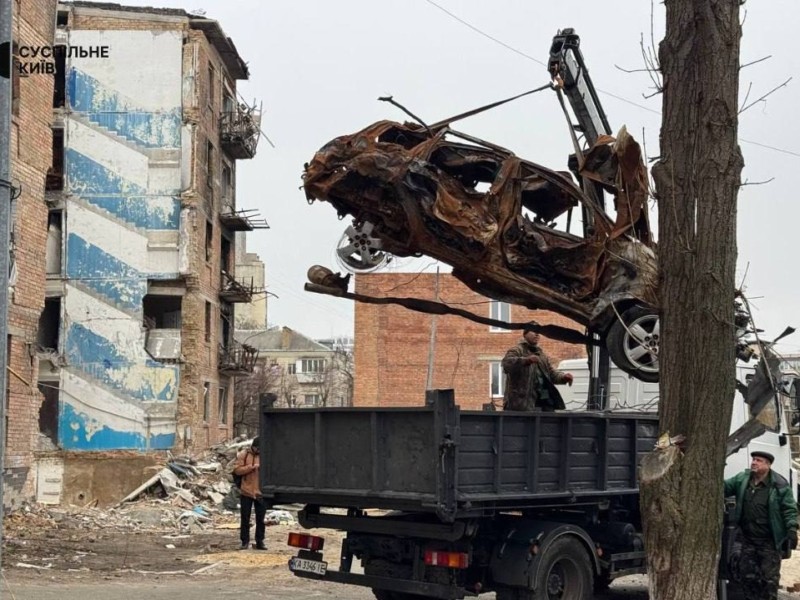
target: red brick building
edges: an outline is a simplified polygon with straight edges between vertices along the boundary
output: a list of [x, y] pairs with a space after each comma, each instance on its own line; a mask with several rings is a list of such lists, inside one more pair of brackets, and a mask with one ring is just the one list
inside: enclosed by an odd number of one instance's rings
[[[457, 403], [463, 408], [480, 409], [483, 404], [501, 399], [503, 391], [503, 375], [499, 364], [506, 351], [522, 337], [519, 331], [498, 330], [460, 317], [450, 316], [436, 316], [415, 312], [396, 305], [380, 305], [357, 303], [355, 307], [355, 373], [354, 406], [411, 406], [423, 404], [427, 385], [431, 332], [435, 322], [434, 356], [430, 388], [454, 388]], [[438, 297], [441, 302], [484, 316], [511, 322], [521, 322], [534, 319], [543, 324], [556, 324], [581, 330], [579, 325], [564, 317], [548, 311], [536, 311], [491, 300], [472, 291], [448, 273], [438, 276]], [[355, 292], [375, 296], [400, 296], [436, 300], [437, 274], [377, 273], [356, 275]], [[585, 347], [543, 338], [540, 343], [555, 365], [563, 359], [585, 357]]]
[[45, 265], [42, 259], [47, 236], [48, 208], [44, 201], [46, 176], [52, 161], [52, 130], [53, 75], [40, 73], [24, 76], [18, 65], [34, 59], [23, 59], [19, 54], [29, 54], [30, 49], [53, 45], [57, 3], [53, 1], [15, 2], [13, 9], [14, 74], [12, 81], [12, 104], [10, 153], [12, 182], [19, 194], [13, 205], [11, 255], [13, 267], [9, 287], [8, 324], [8, 354], [5, 456], [4, 475], [4, 505], [12, 506], [30, 497], [33, 487], [31, 472], [35, 452], [39, 447], [39, 411], [42, 399], [37, 383], [39, 368], [36, 347], [40, 316], [45, 305]]

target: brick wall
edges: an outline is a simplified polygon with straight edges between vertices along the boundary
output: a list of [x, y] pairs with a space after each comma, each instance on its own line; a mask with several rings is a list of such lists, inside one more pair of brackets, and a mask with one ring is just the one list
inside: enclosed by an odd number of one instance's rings
[[[399, 306], [355, 303], [355, 377], [354, 406], [411, 406], [423, 404], [427, 380], [428, 362], [433, 316], [408, 310]], [[488, 326], [455, 316], [437, 316], [432, 388], [454, 388], [456, 401], [462, 408], [477, 409], [491, 401], [490, 384], [490, 364], [501, 360], [507, 350], [521, 339], [521, 331], [491, 331]], [[436, 274], [420, 274], [376, 273], [356, 276], [356, 293], [377, 296], [398, 296], [435, 299]], [[448, 273], [439, 276], [439, 301], [486, 317], [490, 317], [490, 300], [472, 291]], [[542, 324], [555, 324], [582, 330], [580, 326], [566, 318], [548, 311], [534, 311], [518, 306], [511, 306], [509, 321], [520, 322], [536, 319]], [[555, 365], [561, 360], [586, 356], [582, 346], [541, 338], [540, 343]]]
[[[13, 230], [16, 277], [9, 305], [8, 322], [10, 341], [9, 352], [7, 430], [4, 479], [16, 496], [23, 497], [33, 494], [33, 481], [29, 474], [37, 444], [39, 427], [38, 418], [42, 398], [37, 388], [38, 364], [35, 353], [39, 316], [44, 306], [45, 288], [45, 251], [48, 209], [44, 201], [46, 173], [52, 162], [52, 136], [51, 129], [53, 90], [53, 76], [45, 74], [34, 74], [19, 78], [19, 99], [17, 112], [12, 118], [11, 160], [12, 164], [12, 180], [22, 191], [14, 206]], [[51, 46], [54, 34], [56, 1], [28, 0], [14, 4], [14, 40], [21, 46]], [[10, 496], [5, 503], [11, 504]]]
[[[191, 191], [183, 195], [183, 205], [191, 210], [192, 222], [189, 226], [189, 272], [186, 277], [187, 291], [183, 306], [182, 348], [184, 356], [191, 358], [183, 368], [179, 394], [179, 437], [183, 436], [183, 426], [191, 427], [193, 439], [184, 441], [184, 447], [204, 448], [233, 436], [233, 380], [218, 373], [218, 350], [221, 344], [221, 319], [229, 322], [230, 336], [233, 335], [233, 306], [228, 317], [223, 315], [220, 297], [222, 261], [221, 248], [224, 234], [230, 243], [229, 273], [234, 269], [234, 233], [223, 231], [218, 215], [221, 207], [221, 175], [223, 165], [227, 165], [235, 179], [235, 161], [226, 158], [220, 146], [219, 114], [222, 110], [224, 82], [235, 92], [234, 83], [227, 74], [217, 51], [200, 31], [186, 30], [187, 42], [184, 46], [184, 78], [191, 77], [194, 81], [194, 97], [190, 106], [184, 105], [184, 121], [193, 128]], [[219, 414], [219, 387], [228, 388], [227, 416]], [[211, 303], [211, 340], [206, 340], [205, 305]], [[203, 416], [204, 387], [207, 382], [210, 386], [209, 413], [207, 420]], [[207, 224], [211, 225], [210, 254], [206, 254], [207, 238]], [[213, 146], [211, 171], [208, 170], [208, 142]], [[213, 87], [208, 79], [213, 74]]]

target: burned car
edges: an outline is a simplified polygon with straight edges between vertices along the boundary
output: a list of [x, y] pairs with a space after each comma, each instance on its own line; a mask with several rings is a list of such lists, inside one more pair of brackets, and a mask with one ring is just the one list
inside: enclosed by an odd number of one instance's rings
[[[571, 318], [603, 338], [613, 361], [622, 369], [642, 380], [658, 380], [657, 266], [647, 215], [648, 179], [638, 143], [623, 128], [615, 138], [603, 135], [581, 159], [577, 175], [597, 183], [613, 197], [616, 215], [613, 220], [596, 200], [578, 186], [571, 173], [555, 171], [517, 157], [511, 151], [442, 126], [427, 127], [419, 124], [381, 121], [353, 134], [336, 138], [319, 150], [304, 171], [304, 188], [308, 199], [330, 202], [340, 215], [354, 218], [343, 252], [354, 268], [371, 265], [370, 258], [388, 253], [398, 256], [427, 255], [452, 266], [454, 276], [477, 292], [494, 299], [536, 309], [547, 309]], [[576, 209], [583, 216], [580, 231], [570, 231]]]

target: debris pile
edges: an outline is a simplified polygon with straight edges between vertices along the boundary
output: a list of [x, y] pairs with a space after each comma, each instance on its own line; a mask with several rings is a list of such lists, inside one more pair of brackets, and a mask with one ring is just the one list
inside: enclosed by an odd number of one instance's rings
[[[99, 508], [92, 504], [82, 507], [59, 507], [24, 504], [17, 510], [5, 516], [4, 525], [10, 537], [25, 537], [25, 532], [33, 529], [44, 530], [95, 530], [99, 528], [116, 531], [147, 530], [167, 531], [174, 535], [190, 535], [236, 519], [239, 505], [239, 491], [232, 483], [232, 471], [237, 453], [252, 443], [251, 439], [237, 438], [232, 441], [214, 446], [195, 457], [184, 455], [174, 456], [170, 455], [161, 469], [146, 481], [121, 499], [113, 507]], [[294, 516], [285, 510], [268, 511], [267, 524], [294, 523]]]

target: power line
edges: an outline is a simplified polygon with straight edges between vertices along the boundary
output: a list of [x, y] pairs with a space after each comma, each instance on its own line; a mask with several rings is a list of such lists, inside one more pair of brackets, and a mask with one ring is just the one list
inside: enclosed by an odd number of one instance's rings
[[489, 39], [511, 51], [539, 64], [546, 67], [547, 64], [507, 44], [483, 31], [457, 16], [432, 0], [426, 0], [427, 2], [467, 27], [479, 34]]
[[800, 153], [788, 150], [783, 149], [765, 144], [749, 140], [741, 139], [740, 137], [740, 141], [757, 146], [772, 150], [778, 152], [786, 154], [791, 156], [800, 157]]
[[[446, 9], [433, 0], [424, 0], [428, 3], [446, 14], [450, 17], [482, 36], [523, 57], [543, 66], [548, 66], [544, 62], [513, 47], [485, 32]], [[597, 87], [597, 91], [617, 100], [636, 107], [643, 110], [661, 116], [661, 111], [657, 110]], [[740, 142], [746, 143], [795, 157], [800, 157], [800, 153], [753, 141], [740, 138]]]

